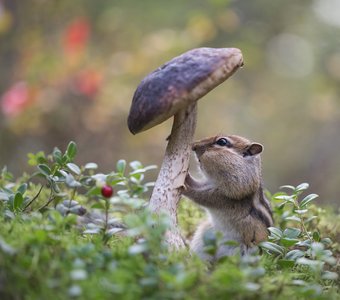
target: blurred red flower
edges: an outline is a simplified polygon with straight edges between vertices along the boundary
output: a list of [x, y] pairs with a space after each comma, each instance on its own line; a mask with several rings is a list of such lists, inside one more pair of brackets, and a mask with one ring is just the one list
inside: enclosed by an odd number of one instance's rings
[[29, 103], [29, 91], [26, 82], [22, 81], [18, 82], [13, 85], [5, 92], [1, 98], [1, 108], [4, 114], [8, 116], [13, 116], [18, 114], [23, 111], [23, 110]]
[[78, 17], [80, 18], [75, 19], [66, 29], [64, 33], [64, 49], [67, 54], [71, 54], [72, 55], [81, 53], [84, 49], [88, 41], [90, 34], [90, 25], [86, 18]]
[[89, 97], [94, 97], [98, 92], [102, 84], [102, 75], [99, 71], [91, 69], [87, 69], [89, 70], [84, 70], [80, 72], [77, 74], [75, 79], [73, 88], [77, 93], [82, 94]]

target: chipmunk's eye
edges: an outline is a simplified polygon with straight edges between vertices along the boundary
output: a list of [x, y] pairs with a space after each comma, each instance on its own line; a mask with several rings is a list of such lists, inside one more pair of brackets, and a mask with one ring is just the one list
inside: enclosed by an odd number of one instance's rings
[[222, 146], [231, 147], [232, 145], [229, 140], [228, 140], [225, 138], [222, 138], [218, 139], [215, 143], [220, 146]]

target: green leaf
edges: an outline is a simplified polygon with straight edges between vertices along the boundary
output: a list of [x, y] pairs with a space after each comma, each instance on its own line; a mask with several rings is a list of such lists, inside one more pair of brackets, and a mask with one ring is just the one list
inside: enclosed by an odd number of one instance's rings
[[308, 189], [309, 188], [309, 184], [307, 183], [303, 183], [299, 185], [298, 185], [295, 190], [295, 192], [301, 192]]
[[313, 233], [313, 237], [314, 241], [319, 242], [320, 242], [320, 236], [319, 232], [315, 231]]
[[281, 203], [277, 206], [277, 208], [282, 210], [284, 208], [285, 204], [289, 203], [286, 201], [285, 201]]
[[3, 200], [8, 201], [9, 199], [9, 195], [7, 193], [1, 192], [0, 193], [0, 200]]
[[139, 169], [138, 169], [131, 172], [128, 174], [133, 175], [138, 174], [139, 175], [143, 173], [145, 173], [145, 169], [143, 168]]
[[300, 203], [300, 207], [303, 208], [307, 206], [311, 201], [315, 200], [318, 196], [317, 194], [309, 194], [311, 195], [307, 195]]
[[16, 249], [15, 249], [0, 238], [0, 251], [5, 254], [8, 255], [12, 256], [13, 255], [17, 252]]
[[284, 189], [284, 188], [292, 190], [295, 190], [295, 187], [291, 185], [284, 185], [279, 187], [281, 188], [279, 189]]
[[298, 215], [304, 214], [308, 212], [308, 209], [303, 209], [305, 210], [294, 210], [295, 213], [300, 214]]
[[68, 208], [71, 208], [80, 204], [76, 201], [74, 200], [66, 199], [68, 200], [64, 200], [62, 204], [63, 205]]
[[156, 278], [150, 277], [144, 277], [140, 279], [139, 284], [144, 287], [156, 287], [158, 283], [158, 280]]
[[331, 280], [333, 281], [338, 279], [339, 275], [337, 273], [328, 271], [324, 271], [321, 277], [322, 279], [327, 280]]
[[110, 237], [119, 232], [123, 231], [125, 229], [121, 228], [119, 228], [115, 227], [117, 228], [112, 228], [108, 230], [107, 230], [105, 234]]
[[101, 187], [96, 186], [92, 188], [85, 194], [88, 196], [93, 196], [100, 195], [101, 193]]
[[87, 279], [87, 274], [86, 270], [82, 269], [75, 269], [70, 272], [70, 278], [75, 281], [79, 280], [83, 280]]
[[304, 257], [300, 257], [302, 258], [298, 258], [296, 261], [298, 264], [305, 265], [312, 267], [321, 267], [324, 263], [320, 261], [308, 259]]
[[275, 254], [283, 256], [284, 254], [285, 249], [281, 246], [277, 245], [277, 244], [265, 241], [266, 242], [262, 242], [259, 244], [261, 248]]
[[81, 183], [75, 180], [76, 179], [72, 176], [74, 175], [68, 174], [67, 175], [65, 178], [65, 181], [67, 185], [67, 186], [75, 188], [73, 187], [80, 187], [81, 185]]
[[316, 255], [321, 255], [325, 247], [324, 248], [324, 244], [317, 242], [313, 242], [311, 245], [312, 252]]
[[296, 249], [289, 251], [285, 256], [286, 259], [290, 260], [294, 260], [294, 261], [298, 259], [299, 258], [304, 257], [305, 253], [304, 251]]
[[130, 179], [133, 183], [137, 183], [137, 184], [144, 178], [143, 174], [139, 173], [133, 173], [135, 174], [130, 174]]
[[271, 232], [271, 236], [278, 240], [279, 239], [282, 237], [282, 231], [279, 229], [274, 227], [270, 227], [267, 229]]
[[57, 163], [61, 164], [62, 160], [62, 152], [56, 147], [55, 147], [52, 154], [53, 158]]
[[77, 147], [75, 142], [71, 141], [68, 145], [67, 147], [66, 154], [70, 160], [73, 160], [75, 158], [77, 151]]
[[131, 161], [133, 162], [129, 162], [131, 163], [129, 164], [132, 169], [135, 170], [143, 168], [143, 165], [138, 161]]
[[308, 218], [305, 222], [306, 224], [312, 221], [313, 220], [319, 218], [316, 216], [312, 216]]
[[126, 161], [122, 159], [120, 160], [118, 160], [116, 164], [116, 166], [117, 172], [121, 174], [122, 175], [124, 174], [126, 166]]
[[13, 204], [13, 210], [15, 211], [21, 209], [22, 205], [23, 205], [24, 199], [21, 193], [19, 192], [17, 192], [14, 197]]
[[298, 242], [297, 245], [297, 246], [306, 247], [310, 247], [311, 245], [311, 241], [308, 239], [306, 239], [306, 240]]
[[147, 251], [148, 249], [147, 245], [145, 244], [135, 244], [131, 246], [130, 246], [128, 250], [128, 253], [131, 255], [136, 255]]
[[75, 164], [73, 163], [67, 163], [67, 165], [68, 169], [75, 173], [75, 174], [80, 175], [81, 171], [79, 167]]
[[157, 169], [157, 165], [150, 165], [145, 167], [144, 168], [145, 172], [146, 171], [154, 169]]
[[106, 177], [105, 179], [104, 177], [104, 182], [105, 182], [110, 185], [114, 186], [117, 185], [121, 185], [125, 186], [125, 178], [121, 177], [123, 178], [110, 177]]
[[91, 207], [91, 208], [96, 209], [101, 209], [101, 210], [105, 209], [105, 204], [101, 202], [98, 202], [94, 203]]
[[107, 181], [108, 176], [104, 174], [100, 173], [98, 174], [92, 175], [91, 177], [98, 185], [98, 183], [103, 184]]
[[100, 233], [101, 229], [100, 227], [96, 227], [98, 228], [93, 228], [84, 230], [83, 233], [86, 234], [96, 234]]
[[291, 260], [281, 259], [279, 260], [278, 261], [278, 265], [283, 268], [290, 268], [294, 267], [295, 263], [295, 262]]
[[27, 186], [27, 183], [23, 183], [22, 186], [21, 184], [17, 190], [19, 192], [20, 192], [23, 196], [25, 192], [26, 192], [28, 184]]
[[332, 266], [336, 265], [337, 263], [337, 259], [335, 257], [331, 256], [332, 252], [329, 250], [325, 250], [325, 252], [331, 252], [331, 254], [325, 254], [325, 256], [321, 257], [321, 260], [326, 263]]
[[321, 243], [328, 245], [331, 245], [332, 244], [332, 240], [331, 239], [327, 237], [328, 238], [323, 238], [321, 239]]
[[296, 238], [301, 234], [301, 230], [297, 228], [286, 228], [283, 233], [284, 236], [290, 238]]
[[306, 286], [307, 284], [305, 281], [301, 280], [297, 280], [299, 279], [295, 280], [292, 280], [292, 284], [298, 286]]
[[29, 153], [27, 154], [28, 158], [28, 164], [31, 166], [35, 166], [39, 164], [46, 163], [47, 161], [45, 155], [43, 151], [41, 151], [35, 154], [31, 153]]
[[95, 163], [92, 162], [88, 163], [83, 167], [86, 169], [97, 169], [98, 167], [99, 166]]
[[40, 171], [40, 173], [46, 176], [52, 175], [51, 174], [51, 169], [45, 164], [40, 164], [37, 166]]
[[49, 182], [53, 191], [57, 194], [61, 193], [60, 192], [60, 190], [56, 182], [51, 180], [49, 180]]
[[281, 242], [282, 245], [286, 247], [290, 247], [294, 245], [299, 242], [299, 240], [294, 238], [282, 238], [280, 242]]
[[71, 160], [67, 154], [65, 153], [62, 157], [62, 158], [59, 164], [62, 165], [66, 164], [67, 162], [71, 161]]
[[74, 284], [70, 287], [69, 287], [68, 291], [68, 295], [73, 298], [75, 298], [81, 296], [83, 292], [81, 286]]
[[299, 217], [295, 216], [288, 216], [290, 217], [286, 217], [285, 220], [289, 220], [294, 221], [301, 222], [301, 219]]
[[286, 201], [292, 203], [294, 203], [294, 198], [293, 196], [285, 195], [277, 195], [279, 196], [274, 196], [274, 200], [281, 200]]

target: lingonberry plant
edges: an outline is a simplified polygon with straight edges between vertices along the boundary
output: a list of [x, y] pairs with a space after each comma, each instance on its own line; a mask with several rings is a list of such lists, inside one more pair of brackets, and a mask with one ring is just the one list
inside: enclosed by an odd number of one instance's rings
[[318, 216], [313, 214], [313, 210], [310, 209], [311, 203], [319, 196], [315, 194], [309, 194], [301, 199], [302, 193], [308, 189], [309, 185], [305, 182], [295, 187], [288, 184], [280, 188], [290, 190], [290, 194], [283, 192], [273, 195], [272, 199], [279, 203], [275, 207], [277, 227], [269, 227], [269, 241], [261, 242], [261, 248], [269, 254], [275, 256], [279, 266], [297, 269], [302, 271], [308, 269], [305, 276], [299, 276], [298, 284], [304, 285], [308, 285], [308, 282], [301, 280], [313, 276], [317, 282], [324, 281], [326, 284], [328, 280], [333, 281], [338, 279], [336, 260], [330, 247], [332, 240], [328, 237], [322, 236], [313, 222], [317, 221]]
[[[94, 173], [98, 167], [96, 163], [91, 162], [79, 167], [74, 161], [78, 149], [74, 142], [70, 142], [65, 152], [55, 148], [51, 154], [46, 155], [42, 152], [28, 154], [28, 164], [36, 167], [37, 171], [30, 176], [23, 177], [28, 181], [22, 183], [8, 182], [0, 187], [0, 198], [6, 206], [6, 214], [11, 217], [25, 212], [34, 211], [42, 212], [49, 209], [55, 209], [63, 215], [73, 214], [84, 217], [79, 219], [79, 223], [86, 227], [84, 233], [91, 234], [97, 234], [101, 233], [105, 242], [114, 234], [122, 230], [123, 225], [117, 216], [145, 205], [145, 200], [141, 197], [154, 183], [143, 183], [144, 173], [157, 167], [151, 166], [144, 167], [139, 161], [134, 161], [129, 164], [131, 171], [126, 175], [126, 160], [119, 160], [116, 165], [116, 170], [108, 174]], [[13, 180], [13, 176], [4, 167], [1, 173], [1, 182]], [[112, 186], [117, 186], [117, 196], [112, 198], [114, 190]], [[29, 186], [30, 194], [26, 193]], [[112, 204], [114, 202], [114, 209], [112, 209]]]
[[[64, 152], [56, 148], [48, 156], [41, 152], [29, 155], [29, 163], [36, 171], [16, 178], [4, 167], [0, 173], [0, 299], [63, 299], [67, 298], [92, 299], [191, 299], [224, 299], [337, 299], [339, 290], [339, 262], [339, 245], [335, 240], [339, 233], [339, 216], [311, 204], [318, 197], [314, 194], [303, 196], [309, 185], [285, 186], [289, 193], [281, 192], [269, 196], [273, 201], [275, 227], [270, 227], [268, 241], [260, 245], [263, 255], [258, 250], [248, 256], [237, 255], [222, 258], [213, 265], [206, 264], [185, 250], [178, 252], [169, 250], [164, 238], [169, 225], [167, 217], [152, 215], [148, 210], [146, 193], [154, 183], [144, 182], [145, 174], [156, 166], [143, 166], [140, 162], [120, 160], [114, 165], [114, 171], [105, 174], [98, 172], [99, 167], [93, 162], [82, 165], [76, 164], [77, 145], [71, 141]], [[180, 203], [179, 218], [184, 237], [190, 238], [202, 214], [198, 208], [185, 199]], [[222, 242], [218, 234], [205, 236], [206, 251], [213, 256]]]

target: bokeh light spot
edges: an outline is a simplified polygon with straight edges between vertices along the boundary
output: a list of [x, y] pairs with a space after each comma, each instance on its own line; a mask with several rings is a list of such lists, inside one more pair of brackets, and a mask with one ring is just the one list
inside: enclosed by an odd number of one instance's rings
[[288, 77], [298, 78], [303, 77], [311, 73], [313, 69], [314, 63], [314, 55], [312, 49], [310, 45], [306, 40], [299, 36], [293, 34], [283, 33], [272, 38], [268, 44], [267, 52], [268, 56], [268, 61], [271, 67], [277, 74]]
[[333, 26], [340, 27], [340, 1], [338, 0], [316, 0], [314, 3], [313, 7], [317, 17], [323, 22]]

